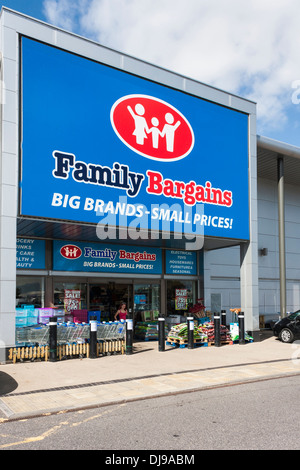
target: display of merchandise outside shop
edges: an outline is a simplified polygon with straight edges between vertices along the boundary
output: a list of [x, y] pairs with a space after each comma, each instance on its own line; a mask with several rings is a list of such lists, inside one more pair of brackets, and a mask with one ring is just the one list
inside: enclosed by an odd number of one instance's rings
[[[148, 322], [137, 322], [136, 326], [135, 327], [134, 335], [136, 339], [141, 340], [147, 341], [148, 340], [158, 340], [158, 322], [156, 321], [152, 321]], [[166, 324], [165, 329], [165, 337], [167, 337], [168, 333], [168, 328]]]
[[[215, 339], [215, 331], [214, 322], [210, 321], [208, 317], [203, 319], [205, 321], [197, 323], [197, 321], [194, 321], [194, 325], [193, 336], [195, 343], [205, 343], [209, 344], [214, 343]], [[188, 342], [188, 327], [187, 323], [182, 323], [175, 325], [173, 325], [168, 334], [167, 341], [170, 343], [174, 343], [183, 344]], [[238, 323], [232, 323], [229, 330], [225, 325], [220, 325], [220, 339], [222, 343], [229, 343], [234, 342], [239, 340], [239, 327]], [[245, 340], [250, 342], [254, 339], [249, 335], [245, 334]]]
[[197, 301], [194, 305], [189, 308], [189, 314], [191, 314], [196, 318], [202, 318], [206, 316], [207, 314], [205, 311], [205, 307], [203, 303], [203, 299], [201, 298], [199, 299], [197, 299]]
[[[83, 342], [89, 340], [89, 324], [91, 317], [96, 318], [98, 325], [98, 332], [97, 337], [99, 340], [114, 339], [116, 334], [118, 338], [125, 335], [125, 322], [101, 322], [101, 312], [82, 310], [76, 310], [68, 313], [63, 310], [48, 308], [36, 309], [32, 306], [23, 306], [25, 307], [16, 309], [16, 345], [24, 345], [28, 343], [36, 343], [43, 344], [48, 341], [47, 331], [48, 323], [54, 315], [57, 319], [58, 325], [58, 342]], [[134, 334], [136, 339], [145, 340], [158, 339], [158, 322], [152, 318], [158, 316], [158, 312], [151, 311], [149, 314], [149, 321], [136, 322]], [[188, 328], [186, 322], [179, 322], [185, 318], [179, 315], [169, 318], [165, 325], [165, 334], [168, 339], [172, 341], [176, 340], [187, 341], [188, 335]], [[210, 320], [210, 316], [206, 316], [194, 321], [195, 324], [193, 334], [195, 341], [212, 343], [215, 338], [214, 327], [214, 322]], [[230, 323], [230, 330], [224, 325], [220, 325], [220, 337], [222, 342], [235, 341], [239, 340], [239, 328], [238, 323]], [[251, 341], [252, 337], [246, 334], [245, 340]]]
[[[50, 331], [51, 319], [54, 315], [57, 319], [56, 341], [57, 345], [56, 350], [57, 360], [80, 357], [78, 358], [89, 357], [90, 351], [91, 326], [89, 321], [92, 317], [97, 325], [96, 330], [97, 345], [96, 343], [96, 355], [124, 354], [125, 344], [126, 325], [125, 321], [107, 322], [100, 322], [100, 312], [76, 311], [64, 316], [58, 317], [56, 309], [28, 309], [18, 309], [16, 320], [16, 347], [8, 350], [8, 358], [14, 362], [28, 360], [49, 360], [51, 351], [50, 346]], [[83, 321], [78, 321], [80, 316], [89, 322]], [[66, 317], [73, 321], [65, 321]], [[20, 316], [21, 310], [24, 316]], [[35, 316], [31, 316], [34, 312]]]

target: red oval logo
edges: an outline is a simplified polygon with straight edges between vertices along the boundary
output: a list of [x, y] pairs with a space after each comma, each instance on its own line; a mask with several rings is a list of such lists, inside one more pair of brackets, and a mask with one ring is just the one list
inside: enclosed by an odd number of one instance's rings
[[76, 259], [80, 257], [82, 253], [82, 251], [78, 246], [69, 244], [62, 247], [61, 246], [60, 253], [64, 258], [69, 259]]
[[150, 96], [149, 95], [128, 95], [121, 98], [112, 105], [110, 118], [113, 129], [122, 142], [133, 151], [147, 158], [163, 161], [172, 161], [181, 159], [187, 156], [193, 148], [194, 144], [194, 134], [191, 126], [186, 118], [175, 108], [171, 105], [157, 98]]

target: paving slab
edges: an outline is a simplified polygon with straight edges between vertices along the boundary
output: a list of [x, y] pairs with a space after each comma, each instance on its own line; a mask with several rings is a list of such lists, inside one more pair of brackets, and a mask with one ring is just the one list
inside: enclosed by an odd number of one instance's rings
[[105, 356], [96, 358], [70, 359], [56, 362], [40, 361], [0, 365], [0, 422], [13, 419], [18, 419], [52, 413], [61, 413], [91, 407], [101, 406], [173, 394], [184, 393], [216, 387], [232, 385], [251, 381], [264, 380], [300, 374], [300, 344], [296, 342], [292, 344], [284, 344], [271, 335], [263, 341], [242, 345], [236, 344], [217, 347], [203, 347], [194, 349], [166, 347], [165, 351], [159, 351], [157, 341], [135, 343], [131, 354]]

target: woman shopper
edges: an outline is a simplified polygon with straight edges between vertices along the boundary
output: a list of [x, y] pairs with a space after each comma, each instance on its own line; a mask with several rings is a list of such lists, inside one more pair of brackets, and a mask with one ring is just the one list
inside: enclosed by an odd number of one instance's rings
[[116, 313], [114, 317], [115, 321], [120, 320], [126, 320], [127, 313], [128, 313], [126, 308], [126, 304], [124, 303], [122, 303], [119, 308], [119, 309]]

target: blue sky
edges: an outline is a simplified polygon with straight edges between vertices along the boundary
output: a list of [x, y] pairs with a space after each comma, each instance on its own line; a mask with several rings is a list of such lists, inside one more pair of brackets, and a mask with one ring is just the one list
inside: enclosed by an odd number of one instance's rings
[[43, 1], [41, 0], [9, 0], [5, 1], [0, 1], [0, 5], [18, 11], [30, 16], [40, 19], [44, 21], [46, 20], [46, 16], [42, 13]]
[[252, 100], [257, 103], [257, 134], [283, 141], [300, 147], [300, 37], [299, 30], [300, 4], [299, 0], [252, 0], [245, 2], [238, 0], [173, 0], [0, 0], [0, 7], [5, 6], [55, 25], [64, 29], [92, 39], [104, 45], [224, 90]]

